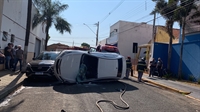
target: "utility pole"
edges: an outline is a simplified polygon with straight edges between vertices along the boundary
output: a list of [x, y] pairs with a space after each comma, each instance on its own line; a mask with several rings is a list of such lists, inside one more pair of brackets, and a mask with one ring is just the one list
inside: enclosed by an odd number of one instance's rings
[[[1, 27], [2, 25], [1, 26], [2, 22], [3, 12], [3, 8], [4, 0], [0, 0], [0, 30], [1, 32]], [[0, 42], [0, 47], [1, 49], [2, 42]]]
[[154, 44], [156, 31], [155, 25], [156, 19], [156, 13], [154, 13], [153, 26], [152, 35], [151, 48], [151, 58], [153, 58], [153, 53], [154, 49], [153, 51], [154, 47]]
[[31, 25], [32, 21], [31, 23], [31, 18], [32, 4], [32, 0], [28, 0], [27, 14], [26, 29], [25, 42], [24, 47], [23, 62], [23, 70], [25, 71], [27, 63], [28, 48], [29, 40]]
[[84, 23], [84, 25], [86, 25], [96, 36], [96, 47], [98, 44], [98, 40], [99, 28], [99, 22], [96, 22], [98, 23], [93, 24], [97, 26], [97, 32], [95, 33], [88, 25]]
[[97, 28], [96, 39], [96, 47], [98, 44], [98, 39], [99, 27], [99, 22], [97, 22], [96, 26], [97, 24]]
[[155, 40], [154, 39], [156, 31], [155, 30], [155, 23], [156, 17], [156, 13], [154, 13], [153, 28], [152, 39], [153, 44]]

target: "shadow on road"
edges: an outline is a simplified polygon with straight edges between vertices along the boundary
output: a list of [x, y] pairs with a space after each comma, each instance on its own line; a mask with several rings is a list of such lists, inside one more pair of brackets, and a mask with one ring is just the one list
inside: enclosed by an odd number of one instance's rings
[[59, 84], [59, 82], [56, 78], [52, 77], [36, 77], [34, 78], [26, 78], [24, 81], [23, 86], [34, 87], [44, 87], [51, 86]]
[[92, 92], [96, 93], [113, 92], [119, 92], [121, 90], [125, 89], [125, 85], [126, 87], [126, 91], [130, 91], [137, 90], [139, 89], [137, 88], [132, 85], [128, 84], [128, 82], [126, 81], [113, 81], [109, 82], [99, 82], [89, 83], [79, 84], [69, 85], [65, 84], [61, 85], [57, 85], [53, 86], [53, 89], [58, 92], [66, 94], [75, 94], [88, 93], [92, 93]]

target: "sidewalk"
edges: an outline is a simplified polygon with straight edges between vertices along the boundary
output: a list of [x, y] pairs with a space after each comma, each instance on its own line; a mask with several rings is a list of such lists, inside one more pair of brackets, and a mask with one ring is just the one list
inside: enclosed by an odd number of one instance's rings
[[0, 100], [8, 95], [20, 86], [22, 85], [23, 81], [26, 77], [25, 74], [20, 73], [18, 72], [14, 72], [7, 70], [8, 71], [3, 70], [1, 71], [0, 72], [0, 81], [1, 79], [0, 84]]
[[[172, 91], [178, 92], [187, 96], [188, 97], [195, 99], [199, 101], [200, 101], [200, 86], [191, 85], [181, 82], [177, 81], [167, 80], [163, 78], [162, 79], [156, 76], [152, 77], [148, 77], [150, 76], [148, 74], [144, 74], [142, 80], [143, 78], [143, 80], [156, 85], [163, 87], [167, 89], [174, 90]], [[135, 73], [133, 77], [137, 78], [137, 73]]]

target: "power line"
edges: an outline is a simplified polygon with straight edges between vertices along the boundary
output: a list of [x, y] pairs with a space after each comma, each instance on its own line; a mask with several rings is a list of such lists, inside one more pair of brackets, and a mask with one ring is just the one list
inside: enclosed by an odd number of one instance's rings
[[[163, 11], [170, 7], [172, 7], [177, 4], [174, 4], [168, 7], [163, 8], [161, 11]], [[163, 15], [165, 15], [174, 11], [177, 10], [176, 8], [175, 10], [173, 10], [165, 14]], [[120, 28], [123, 28], [128, 24], [130, 23], [131, 22], [127, 23]], [[144, 22], [147, 23], [153, 21], [153, 19], [150, 21]], [[161, 18], [159, 17], [163, 17], [161, 16], [156, 18], [156, 19]], [[189, 1], [185, 1], [183, 3], [187, 2]], [[185, 4], [188, 5], [190, 4]], [[180, 6], [179, 9], [181, 8]], [[143, 19], [142, 17], [141, 19]]]
[[133, 11], [138, 10], [136, 9], [141, 9], [139, 8], [143, 6], [143, 4], [142, 2], [139, 6], [138, 4], [138, 7], [135, 7], [130, 10], [123, 16], [121, 17], [126, 17], [127, 18], [129, 14]]
[[109, 14], [105, 16], [100, 22], [101, 23], [105, 20], [106, 20], [108, 16], [110, 16], [122, 3], [126, 0], [121, 0], [121, 2], [112, 10], [108, 13]]
[[[136, 9], [140, 8], [143, 4], [143, 3], [138, 7], [131, 9], [133, 10], [127, 11], [129, 12]], [[137, 16], [135, 14], [139, 13], [137, 12], [136, 12], [132, 14], [134, 15], [125, 19], [126, 20], [134, 16]], [[140, 20], [147, 17], [148, 16], [152, 16], [148, 14], [149, 15], [143, 16], [145, 17], [140, 18]], [[127, 23], [120, 28], [124, 28], [127, 24], [131, 23], [129, 22]], [[138, 10], [136, 11], [142, 11], [140, 10], [142, 9]], [[152, 6], [154, 4], [149, 5]], [[138, 18], [136, 21], [139, 20]], [[125, 13], [127, 14], [129, 13]]]
[[[143, 9], [142, 9], [141, 8], [139, 9], [139, 8], [137, 8], [138, 10], [136, 10], [138, 12], [132, 13], [132, 15], [125, 19], [126, 20], [131, 18], [137, 15], [136, 14], [140, 14]], [[155, 4], [151, 4], [151, 6]], [[144, 10], [145, 11], [145, 10]], [[139, 13], [138, 13], [139, 12]]]
[[[126, 18], [125, 20], [126, 20], [131, 17], [128, 17], [128, 14], [130, 14], [131, 12], [140, 9], [141, 10], [140, 7], [142, 7], [144, 5], [143, 2], [140, 5], [138, 5], [138, 7], [135, 7], [125, 13], [126, 14], [120, 17], [124, 17], [125, 16]], [[103, 27], [103, 30], [105, 27]], [[135, 14], [135, 13], [134, 13]], [[128, 17], [128, 18], [127, 17]], [[110, 26], [109, 26], [110, 27]], [[105, 31], [105, 30], [104, 31]]]
[[[162, 15], [166, 15], [175, 11], [179, 10], [183, 7], [187, 6], [195, 2], [190, 2], [192, 3], [189, 3], [183, 6], [180, 6], [180, 7], [169, 12]], [[135, 28], [140, 26], [144, 24], [139, 24], [141, 25], [137, 25], [133, 27], [123, 31], [116, 34], [113, 35], [115, 35], [120, 34]], [[148, 23], [154, 20], [153, 18], [152, 20], [150, 20], [144, 23]], [[163, 16], [159, 16], [159, 17], [154, 18], [157, 19]]]
[[145, 16], [144, 16], [136, 20], [133, 21], [138, 21], [148, 17], [152, 15], [147, 15]]
[[[139, 20], [143, 19], [151, 15], [147, 15], [141, 18], [136, 20], [136, 21]], [[138, 26], [139, 25], [135, 26], [134, 27], [127, 30], [127, 31], [132, 29], [138, 27]], [[166, 10], [164, 9], [170, 8], [168, 7], [164, 7], [161, 11]], [[165, 14], [163, 15], [165, 15], [174, 11], [177, 10], [177, 9], [173, 10], [172, 11]], [[120, 28], [122, 28], [126, 26], [127, 26], [128, 23], [127, 23]], [[177, 4], [175, 2], [174, 4], [170, 6], [171, 7], [172, 7]], [[153, 21], [153, 19], [151, 20], [144, 23], [148, 23], [152, 21]], [[117, 34], [125, 32], [126, 30], [118, 33]], [[156, 19], [161, 18], [159, 17], [163, 17], [161, 16], [156, 18]], [[187, 2], [189, 1], [185, 1], [183, 3]], [[190, 5], [188, 4], [184, 6]], [[139, 26], [142, 25], [141, 23]], [[194, 2], [193, 1], [193, 3], [194, 3]], [[190, 4], [191, 4], [191, 3], [190, 2]], [[179, 8], [180, 10], [180, 7]], [[129, 21], [129, 23], [130, 23], [130, 22]], [[116, 35], [116, 34], [115, 33], [115, 35]]]

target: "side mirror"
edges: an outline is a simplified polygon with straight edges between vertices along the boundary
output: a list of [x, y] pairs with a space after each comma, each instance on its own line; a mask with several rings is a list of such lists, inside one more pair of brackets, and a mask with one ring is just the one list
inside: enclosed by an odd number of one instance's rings
[[35, 60], [35, 58], [32, 58], [32, 60]]

